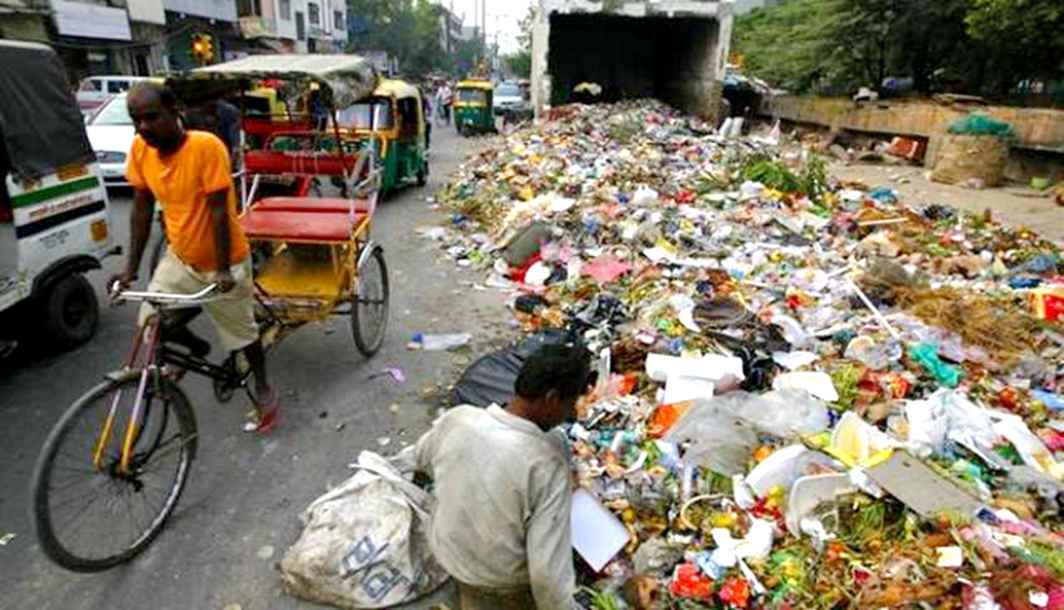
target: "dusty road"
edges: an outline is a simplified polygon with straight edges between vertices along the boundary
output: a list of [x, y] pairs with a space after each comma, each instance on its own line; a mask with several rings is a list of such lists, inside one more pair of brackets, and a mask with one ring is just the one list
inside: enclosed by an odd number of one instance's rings
[[[0, 470], [0, 535], [16, 535], [0, 551], [0, 608], [46, 610], [168, 610], [209, 609], [274, 610], [314, 608], [282, 595], [273, 565], [299, 533], [298, 515], [309, 502], [350, 475], [347, 465], [365, 448], [389, 454], [415, 439], [429, 425], [438, 407], [436, 385], [453, 382], [457, 372], [498, 338], [507, 336], [502, 300], [496, 292], [473, 292], [460, 282], [474, 278], [457, 271], [452, 262], [441, 259], [435, 245], [416, 237], [415, 228], [441, 219], [425, 201], [466, 155], [484, 141], [458, 139], [451, 129], [438, 127], [434, 132], [431, 182], [425, 189], [411, 188], [392, 196], [379, 211], [373, 237], [384, 245], [392, 285], [391, 318], [384, 348], [371, 360], [365, 360], [355, 349], [346, 317], [302, 329], [271, 354], [268, 364], [273, 382], [284, 391], [285, 422], [271, 437], [259, 438], [240, 431], [247, 404], [241, 395], [225, 406], [216, 402], [206, 381], [187, 377], [184, 383], [199, 418], [200, 450], [184, 494], [166, 530], [142, 556], [125, 566], [97, 575], [73, 575], [51, 564], [38, 549], [27, 515], [28, 480], [43, 439], [65, 408], [123, 358], [133, 331], [134, 308], [102, 309], [98, 337], [78, 350], [57, 356], [0, 362], [0, 444], [5, 454]], [[434, 332], [470, 331], [475, 337], [473, 348], [463, 353], [407, 351], [406, 344], [417, 331]], [[126, 243], [129, 199], [116, 198], [113, 215], [121, 243]], [[408, 378], [402, 385], [385, 376], [369, 378], [386, 367], [400, 367]], [[90, 276], [101, 295], [105, 277], [124, 263], [113, 257], [104, 272]], [[196, 325], [204, 337], [212, 337], [208, 322], [198, 319]]]

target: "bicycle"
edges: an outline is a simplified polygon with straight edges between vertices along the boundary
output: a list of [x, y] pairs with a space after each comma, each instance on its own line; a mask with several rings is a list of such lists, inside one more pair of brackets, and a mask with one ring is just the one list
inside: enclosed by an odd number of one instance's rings
[[[199, 306], [225, 296], [215, 294], [214, 284], [197, 293], [188, 295], [127, 291], [116, 294], [116, 301], [147, 302], [157, 309], [134, 337], [133, 346], [123, 369], [107, 375], [105, 380], [76, 401], [61, 418], [44, 443], [31, 483], [31, 518], [44, 553], [61, 566], [76, 572], [102, 571], [129, 560], [144, 550], [159, 534], [176, 506], [187, 481], [190, 467], [198, 446], [197, 422], [189, 400], [177, 382], [186, 371], [195, 372], [214, 380], [216, 395], [219, 387], [247, 388], [248, 372], [239, 373], [231, 358], [221, 366], [167, 345], [162, 339], [162, 312]], [[90, 523], [118, 530], [108, 535], [87, 535], [77, 527], [90, 515], [100, 516]], [[74, 508], [65, 519], [59, 508]], [[86, 438], [78, 438], [78, 432], [87, 433]]]

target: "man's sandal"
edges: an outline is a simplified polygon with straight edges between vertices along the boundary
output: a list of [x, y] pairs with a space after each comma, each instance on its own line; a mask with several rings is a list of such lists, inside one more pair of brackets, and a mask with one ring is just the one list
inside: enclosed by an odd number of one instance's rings
[[256, 405], [255, 420], [247, 422], [244, 427], [244, 432], [252, 432], [264, 435], [271, 433], [277, 426], [280, 422], [281, 416], [279, 394], [276, 389], [271, 387], [268, 393], [265, 397], [252, 397]]

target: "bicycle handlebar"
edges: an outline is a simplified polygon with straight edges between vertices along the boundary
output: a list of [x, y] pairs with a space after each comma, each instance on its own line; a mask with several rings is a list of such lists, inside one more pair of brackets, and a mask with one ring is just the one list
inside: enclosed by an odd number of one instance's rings
[[168, 293], [144, 291], [125, 291], [117, 292], [114, 297], [114, 301], [126, 301], [149, 302], [156, 305], [170, 305], [178, 307], [190, 307], [216, 300], [220, 296], [211, 294], [217, 289], [217, 284], [211, 284], [199, 292], [190, 294]]

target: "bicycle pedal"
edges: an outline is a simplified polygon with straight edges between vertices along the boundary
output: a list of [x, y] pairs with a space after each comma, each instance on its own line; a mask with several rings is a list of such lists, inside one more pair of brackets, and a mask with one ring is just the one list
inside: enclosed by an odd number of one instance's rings
[[165, 378], [175, 383], [179, 382], [185, 375], [187, 371], [184, 369], [164, 365], [160, 370], [160, 374]]

